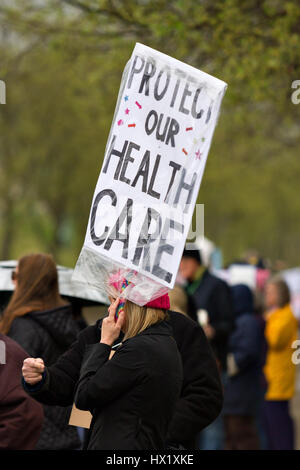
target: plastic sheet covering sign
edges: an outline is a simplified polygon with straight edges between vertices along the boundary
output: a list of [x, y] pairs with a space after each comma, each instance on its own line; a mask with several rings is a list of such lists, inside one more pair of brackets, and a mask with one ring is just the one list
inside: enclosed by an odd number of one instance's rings
[[111, 274], [127, 279], [128, 285], [122, 295], [140, 305], [163, 294], [173, 287], [192, 217], [222, 99], [227, 86], [224, 82], [197, 69], [141, 44], [137, 43], [123, 74], [115, 112], [102, 167], [93, 198], [84, 245], [76, 265], [74, 277], [77, 281], [89, 283], [109, 293], [108, 279]]

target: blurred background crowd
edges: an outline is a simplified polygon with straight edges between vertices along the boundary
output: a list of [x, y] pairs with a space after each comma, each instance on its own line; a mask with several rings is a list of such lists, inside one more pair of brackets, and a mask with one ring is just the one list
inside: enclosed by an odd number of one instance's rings
[[276, 263], [274, 267], [254, 250], [250, 250], [243, 256], [221, 269], [222, 252], [210, 241], [205, 239], [200, 250], [184, 250], [175, 289], [171, 293], [171, 307], [191, 317], [201, 325], [214, 351], [218, 363], [224, 390], [224, 404], [222, 412], [218, 419], [199, 434], [198, 448], [211, 450], [218, 449], [244, 450], [263, 449], [275, 450], [292, 449], [296, 447], [296, 426], [293, 416], [297, 418], [297, 414], [291, 408], [291, 401], [296, 391], [296, 373], [297, 359], [294, 353], [297, 349], [300, 277], [298, 268], [287, 270], [277, 270], [283, 263]]
[[[222, 253], [210, 240], [204, 239], [183, 252], [175, 287], [170, 293], [171, 309], [189, 317], [201, 326], [210, 344], [218, 366], [224, 393], [224, 405], [218, 418], [196, 435], [195, 449], [208, 450], [291, 450], [299, 448], [299, 434], [297, 428], [300, 424], [297, 408], [300, 393], [297, 379], [298, 349], [300, 268], [279, 271], [253, 250], [221, 269]], [[35, 443], [36, 434], [32, 432], [32, 425], [38, 434], [37, 449], [79, 449], [84, 436], [84, 429], [68, 425], [71, 407], [42, 406], [26, 395], [20, 383], [22, 361], [27, 357], [41, 357], [50, 366], [72, 345], [80, 331], [107, 314], [108, 298], [96, 291], [74, 284], [71, 279], [72, 270], [60, 266], [56, 267], [52, 256], [41, 254], [25, 255], [18, 261], [8, 261], [0, 263], [0, 339], [6, 340], [7, 358], [0, 368], [1, 380], [0, 390], [1, 422], [8, 424], [4, 427], [6, 440], [2, 437], [2, 446], [11, 445], [15, 448], [23, 448], [26, 438], [26, 433], [15, 432], [20, 424], [27, 427]], [[18, 280], [22, 278], [17, 297], [12, 295]], [[27, 404], [30, 399], [33, 409]]]

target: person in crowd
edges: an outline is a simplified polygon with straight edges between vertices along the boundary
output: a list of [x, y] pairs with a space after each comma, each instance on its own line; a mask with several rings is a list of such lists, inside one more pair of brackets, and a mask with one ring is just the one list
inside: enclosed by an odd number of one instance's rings
[[[176, 449], [182, 448], [195, 449], [195, 438], [198, 432], [211, 423], [220, 413], [223, 402], [223, 392], [215, 359], [201, 327], [193, 321], [180, 313], [169, 311], [169, 298], [164, 299], [157, 299], [155, 304], [151, 303], [150, 307], [164, 306], [168, 311], [169, 319], [158, 325], [150, 328], [166, 328], [168, 335], [173, 334], [181, 357], [183, 372], [183, 379], [180, 396], [176, 403], [165, 437], [165, 447]], [[69, 406], [73, 403], [76, 386], [80, 377], [80, 371], [85, 361], [85, 354], [86, 350], [97, 348], [102, 336], [103, 319], [99, 319], [94, 325], [88, 327], [78, 335], [77, 340], [67, 352], [52, 366], [44, 366], [34, 361], [32, 365], [27, 364], [26, 368], [33, 373], [43, 374], [42, 381], [34, 386], [39, 386], [39, 390], [33, 390], [24, 382], [24, 386], [27, 391], [38, 400], [49, 405]], [[96, 422], [92, 422], [91, 428], [88, 433], [84, 448], [89, 447], [91, 435]], [[113, 350], [123, 339], [125, 334], [121, 331], [119, 337], [114, 341]], [[163, 399], [163, 395], [155, 400], [155, 407], [159, 406], [159, 401]], [[147, 340], [147, 330], [141, 336], [142, 341]], [[99, 348], [104, 348], [108, 353], [109, 347], [103, 346]], [[160, 357], [158, 357], [155, 366], [160, 363]], [[153, 395], [151, 399], [153, 413]], [[171, 332], [167, 326], [168, 322], [171, 328]], [[162, 388], [159, 393], [165, 393]], [[158, 351], [154, 353], [155, 358]], [[155, 413], [156, 418], [159, 413]]]
[[[95, 421], [90, 436], [88, 449], [120, 449], [124, 450], [165, 449], [168, 426], [174, 412], [175, 406], [181, 392], [183, 376], [181, 359], [172, 334], [171, 326], [166, 322], [167, 314], [164, 298], [152, 302], [152, 306], [141, 307], [127, 300], [124, 308], [116, 322], [115, 317], [119, 299], [113, 300], [109, 310], [109, 316], [102, 323], [100, 344], [105, 346], [106, 352], [91, 354], [87, 353], [88, 357], [84, 357], [75, 395], [75, 403], [78, 408], [92, 411]], [[125, 335], [120, 346], [115, 350], [110, 362], [108, 360], [112, 345], [119, 336], [121, 328]], [[154, 403], [158, 413], [153, 414]]]
[[267, 383], [267, 389], [265, 397], [265, 428], [268, 441], [268, 448], [271, 450], [294, 450], [294, 427], [292, 418], [289, 411], [289, 403], [294, 394], [295, 388], [295, 381], [296, 367], [292, 360], [292, 355], [294, 351], [292, 347], [293, 343], [297, 338], [298, 323], [292, 312], [290, 305], [290, 293], [287, 285], [284, 280], [277, 276], [275, 276], [268, 281], [265, 288], [265, 305], [266, 309], [265, 318], [266, 322], [265, 335], [268, 346], [267, 356], [264, 371]]
[[[182, 387], [182, 368], [180, 356], [169, 324], [165, 321], [167, 316], [163, 298], [159, 301], [155, 301], [153, 307], [141, 307], [127, 300], [116, 320], [116, 313], [119, 302], [119, 297], [111, 300], [108, 317], [103, 319], [100, 342], [87, 348], [82, 361], [79, 378], [75, 391], [75, 404], [78, 409], [90, 411], [94, 417], [87, 450], [129, 450], [164, 449], [168, 426]], [[32, 378], [24, 363], [23, 373], [25, 381], [32, 385], [42, 379], [42, 375]], [[121, 328], [125, 335], [121, 343], [111, 356], [113, 343], [120, 335]], [[152, 413], [154, 405], [157, 413]]]
[[[184, 250], [179, 270], [182, 277], [188, 281], [186, 289], [189, 299], [189, 303], [188, 312], [190, 317], [201, 324], [204, 331], [212, 346], [221, 369], [226, 371], [227, 342], [234, 325], [234, 318], [232, 302], [232, 298], [229, 286], [222, 280], [210, 273], [208, 268], [202, 264], [201, 253], [196, 248], [195, 250]], [[202, 321], [201, 313], [207, 313], [206, 317]]]
[[[39, 358], [51, 366], [62, 355], [76, 339], [78, 328], [72, 316], [70, 305], [65, 303], [59, 294], [57, 268], [51, 255], [39, 253], [22, 257], [19, 261], [16, 269], [13, 273], [13, 278], [15, 285], [15, 290], [0, 322], [0, 331], [16, 341], [30, 356]], [[80, 447], [80, 440], [76, 429], [68, 425], [70, 409], [44, 406], [45, 420], [36, 449], [43, 450], [75, 449]]]
[[224, 392], [224, 404], [223, 411], [225, 427], [225, 450], [259, 450], [259, 438], [256, 423], [257, 410], [259, 406], [262, 368], [262, 355], [264, 344], [264, 331], [254, 312], [253, 295], [249, 287], [242, 284], [231, 287], [235, 317], [235, 328], [229, 339], [227, 361], [227, 371], [228, 377]]
[[26, 393], [23, 388], [20, 381], [20, 376], [23, 362], [29, 355], [14, 341], [10, 338], [0, 333], [0, 347], [1, 351], [0, 358], [0, 450], [33, 450], [39, 438], [44, 419], [43, 407]]
[[[199, 250], [195, 246], [195, 249], [184, 250], [179, 269], [181, 277], [188, 281], [186, 289], [188, 296], [188, 312], [189, 316], [201, 325], [213, 349], [219, 368], [223, 384], [226, 380], [226, 369], [227, 345], [229, 336], [234, 326], [234, 318], [231, 293], [228, 285], [222, 280], [211, 274], [208, 268], [203, 264]], [[219, 450], [223, 448], [224, 436], [223, 420], [221, 414], [217, 420], [205, 429], [198, 438], [198, 448], [205, 450]]]

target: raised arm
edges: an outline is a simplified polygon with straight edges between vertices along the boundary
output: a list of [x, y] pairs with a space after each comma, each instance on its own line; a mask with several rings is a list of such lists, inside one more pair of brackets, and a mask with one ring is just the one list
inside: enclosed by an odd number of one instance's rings
[[75, 387], [79, 377], [82, 360], [86, 345], [98, 342], [100, 337], [100, 332], [96, 325], [88, 327], [79, 334], [77, 339], [71, 346], [58, 360], [55, 364], [48, 367], [46, 363], [43, 375], [39, 381], [31, 384], [27, 383], [23, 380], [23, 386], [26, 392], [42, 403], [50, 405], [68, 406], [72, 404], [74, 399]]

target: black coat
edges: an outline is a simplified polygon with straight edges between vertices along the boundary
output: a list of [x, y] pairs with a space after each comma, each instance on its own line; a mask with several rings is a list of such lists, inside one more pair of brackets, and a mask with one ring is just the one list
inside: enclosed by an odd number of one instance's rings
[[[41, 312], [33, 312], [17, 318], [12, 323], [8, 336], [13, 339], [32, 357], [39, 357], [43, 359], [46, 365], [52, 366], [58, 359], [70, 346], [76, 339], [79, 329], [72, 317], [72, 313], [70, 305], [66, 305], [55, 309]], [[69, 426], [68, 423], [70, 412], [70, 408], [55, 406], [56, 407], [44, 405], [44, 410], [45, 420], [36, 449], [43, 450], [75, 449], [80, 447], [80, 442], [76, 428]]]
[[100, 343], [88, 346], [84, 356], [75, 395], [75, 404], [79, 409], [88, 410], [93, 414], [88, 450], [129, 450], [164, 449], [169, 422], [173, 414], [176, 403], [179, 398], [182, 386], [182, 371], [181, 360], [176, 343], [172, 335], [172, 328], [168, 322], [163, 321], [149, 327], [134, 337], [124, 341], [117, 349], [113, 357], [108, 360], [112, 347]]
[[189, 297], [189, 315], [197, 322], [197, 310], [202, 309], [207, 310], [210, 325], [215, 329], [216, 335], [211, 341], [211, 345], [217, 357], [221, 364], [223, 369], [226, 369], [226, 361], [228, 341], [229, 336], [234, 327], [234, 317], [232, 299], [230, 288], [223, 280], [213, 275], [207, 269], [200, 280], [193, 283], [187, 289]]
[[[214, 357], [202, 328], [193, 321], [179, 313], [169, 311], [170, 321], [179, 352], [181, 356], [183, 368], [183, 384], [180, 397], [176, 405], [175, 410], [168, 429], [167, 442], [181, 444], [188, 448], [193, 449], [195, 435], [214, 420], [220, 413], [223, 402], [223, 394], [219, 374]], [[73, 404], [76, 384], [79, 378], [80, 369], [87, 345], [98, 343], [100, 339], [102, 319], [94, 325], [88, 327], [78, 335], [77, 340], [67, 352], [59, 358], [56, 364], [46, 369], [46, 380], [40, 391], [31, 393], [37, 400], [50, 405], [68, 406]], [[116, 344], [123, 338], [119, 338]]]
[[20, 378], [21, 371], [24, 359], [29, 356], [15, 341], [0, 333], [0, 348], [5, 354], [5, 362], [0, 362], [0, 450], [33, 450], [39, 438], [44, 419], [43, 406], [27, 395], [21, 385]]

